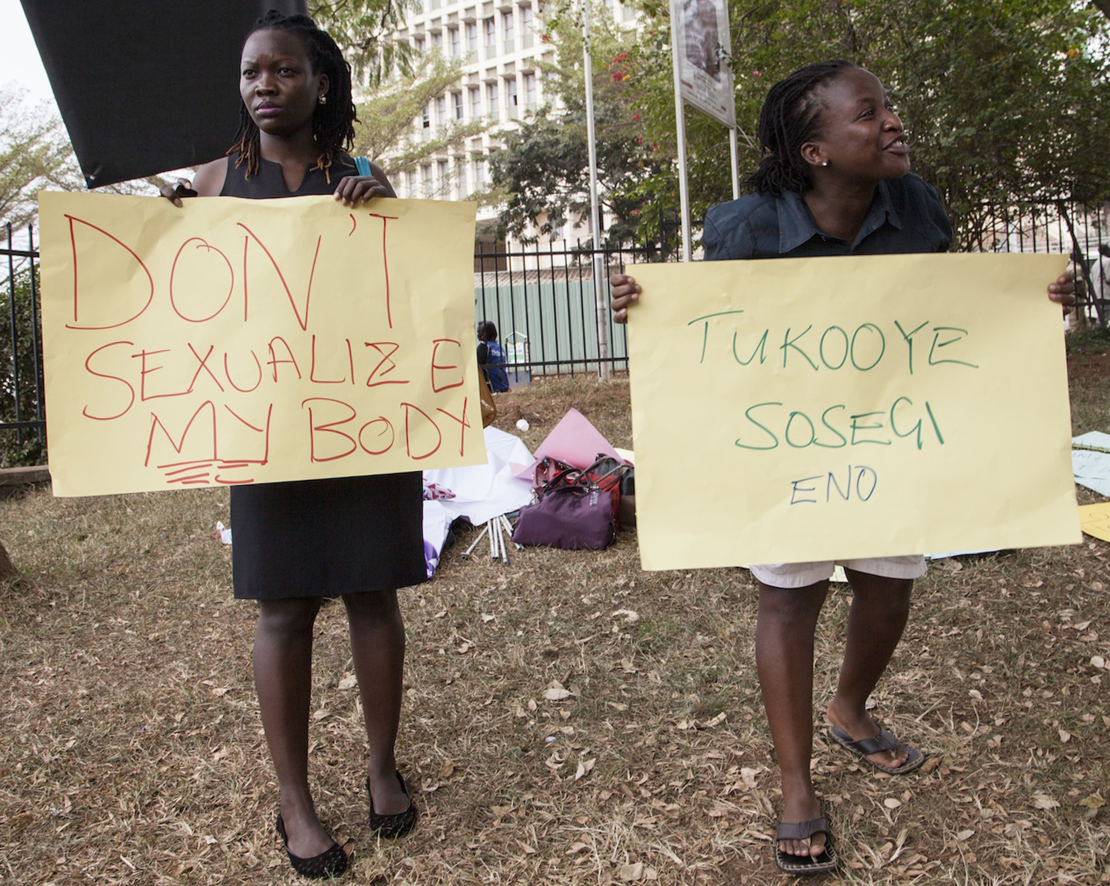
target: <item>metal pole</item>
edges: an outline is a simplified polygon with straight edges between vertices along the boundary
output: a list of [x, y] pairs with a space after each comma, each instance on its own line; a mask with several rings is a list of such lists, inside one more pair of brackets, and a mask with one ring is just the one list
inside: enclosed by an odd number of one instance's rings
[[590, 51], [590, 37], [589, 0], [582, 0], [583, 22], [583, 45], [590, 190], [590, 211], [591, 235], [593, 243], [592, 262], [599, 363], [598, 367], [599, 377], [604, 380], [611, 377], [611, 366], [609, 362], [609, 316], [604, 258], [601, 252], [601, 245], [598, 187], [592, 77], [592, 61]]
[[680, 199], [680, 217], [683, 249], [682, 262], [689, 262], [691, 257], [690, 209], [687, 183], [685, 127], [683, 102], [681, 95], [681, 70], [678, 23], [672, 6], [671, 22], [672, 61], [675, 96], [676, 126]]
[[738, 138], [736, 125], [730, 127], [730, 148], [732, 179], [733, 199], [739, 199], [740, 195], [739, 175], [738, 166]]

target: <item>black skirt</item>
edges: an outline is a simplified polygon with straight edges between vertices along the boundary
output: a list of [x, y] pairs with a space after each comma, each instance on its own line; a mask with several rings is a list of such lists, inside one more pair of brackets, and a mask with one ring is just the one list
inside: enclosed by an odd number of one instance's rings
[[238, 486], [231, 489], [231, 507], [234, 595], [241, 599], [267, 599], [324, 596], [397, 589], [427, 580], [423, 543], [421, 472], [405, 473]]

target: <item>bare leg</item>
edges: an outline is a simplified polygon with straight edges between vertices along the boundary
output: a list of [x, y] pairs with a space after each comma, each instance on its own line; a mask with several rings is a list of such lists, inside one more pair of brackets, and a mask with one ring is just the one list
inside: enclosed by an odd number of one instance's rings
[[[822, 810], [810, 777], [813, 732], [812, 680], [815, 626], [829, 587], [826, 580], [803, 588], [785, 589], [759, 584], [759, 605], [756, 635], [756, 660], [763, 700], [781, 773], [784, 822], [804, 822], [820, 817]], [[825, 834], [817, 833], [807, 840], [784, 840], [779, 845], [783, 851], [795, 855], [820, 855], [824, 850]]]
[[290, 852], [302, 857], [311, 857], [327, 850], [333, 842], [318, 820], [308, 785], [308, 729], [310, 706], [313, 626], [321, 602], [319, 597], [261, 601], [253, 654], [254, 672], [264, 730], [280, 788], [280, 808], [288, 836]]
[[[836, 692], [828, 707], [828, 717], [831, 723], [846, 732], [855, 740], [875, 737], [879, 730], [878, 724], [866, 713], [866, 702], [885, 670], [903, 633], [908, 618], [913, 580], [886, 578], [852, 570], [845, 571], [853, 590], [853, 598], [849, 614], [847, 640]], [[897, 767], [909, 757], [904, 746], [872, 755], [869, 759], [884, 766]]]
[[398, 730], [403, 690], [402, 678], [405, 649], [404, 627], [395, 590], [344, 595], [343, 599], [347, 609], [353, 660], [360, 691], [369, 748], [368, 775], [375, 813], [388, 815], [404, 812], [410, 804], [397, 779], [394, 748]]

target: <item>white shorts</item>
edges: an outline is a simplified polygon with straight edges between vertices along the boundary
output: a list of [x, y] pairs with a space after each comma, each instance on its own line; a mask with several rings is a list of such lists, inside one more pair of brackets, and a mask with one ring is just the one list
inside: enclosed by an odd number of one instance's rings
[[786, 589], [806, 587], [831, 577], [835, 566], [839, 565], [847, 569], [882, 577], [901, 579], [916, 579], [922, 577], [927, 571], [924, 555], [904, 556], [776, 564], [752, 565], [750, 570], [757, 579], [767, 586]]

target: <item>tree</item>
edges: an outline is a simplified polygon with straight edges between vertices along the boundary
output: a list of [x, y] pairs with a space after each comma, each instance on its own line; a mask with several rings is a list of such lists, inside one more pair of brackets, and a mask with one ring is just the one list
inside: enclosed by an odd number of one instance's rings
[[40, 190], [51, 187], [69, 190], [80, 189], [83, 185], [68, 139], [59, 120], [46, 111], [45, 105], [27, 108], [12, 90], [0, 90], [0, 119], [2, 126], [0, 137], [0, 222], [8, 222], [15, 228], [26, 226], [35, 215], [37, 208], [36, 197]]
[[[504, 146], [491, 159], [491, 177], [496, 191], [506, 205], [500, 216], [501, 227], [519, 238], [532, 239], [535, 233], [549, 235], [570, 220], [581, 226], [589, 217], [589, 150], [585, 112], [583, 46], [580, 22], [574, 13], [565, 10], [549, 19], [544, 40], [554, 39], [559, 50], [556, 63], [542, 65], [548, 90], [559, 98], [558, 110], [548, 105], [518, 129], [500, 134]], [[631, 240], [642, 221], [640, 201], [624, 196], [625, 192], [659, 171], [659, 165], [643, 138], [638, 112], [630, 107], [622, 66], [626, 54], [621, 48], [624, 35], [607, 15], [600, 15], [591, 31], [591, 60], [600, 60], [594, 67], [595, 147], [601, 208], [609, 224], [606, 240], [612, 244]]]
[[[888, 87], [913, 137], [915, 170], [937, 187], [959, 233], [974, 228], [979, 201], [1073, 194], [1092, 201], [1110, 196], [1110, 154], [1104, 147], [1110, 108], [1110, 67], [1105, 50], [1110, 34], [1110, 21], [1094, 7], [1065, 0], [807, 0], [730, 0], [731, 64], [735, 82], [742, 173], [755, 168], [759, 158], [755, 135], [758, 112], [768, 85], [801, 65], [825, 58], [845, 57], [871, 69]], [[618, 196], [641, 202], [645, 223], [677, 205], [676, 149], [668, 9], [660, 0], [646, 0], [639, 32], [624, 36], [625, 100], [639, 111], [644, 138], [657, 158], [668, 158], [658, 174], [621, 185]], [[712, 204], [731, 198], [727, 129], [691, 108], [686, 115], [691, 212], [696, 222]], [[605, 65], [613, 57], [594, 51], [594, 64]], [[638, 231], [642, 239], [654, 233], [646, 223]]]
[[407, 43], [395, 39], [396, 32], [403, 26], [405, 13], [412, 5], [412, 0], [309, 0], [309, 13], [335, 40], [354, 70], [356, 81], [375, 87], [397, 73], [404, 75], [410, 74], [413, 58], [411, 48]]

